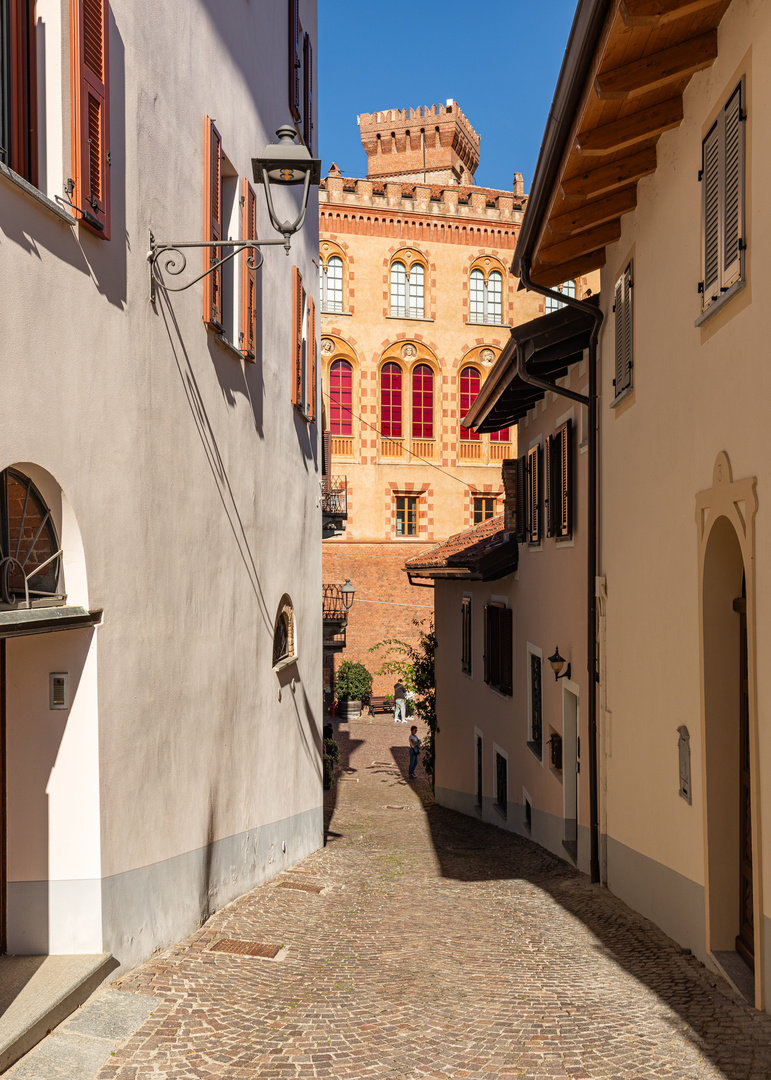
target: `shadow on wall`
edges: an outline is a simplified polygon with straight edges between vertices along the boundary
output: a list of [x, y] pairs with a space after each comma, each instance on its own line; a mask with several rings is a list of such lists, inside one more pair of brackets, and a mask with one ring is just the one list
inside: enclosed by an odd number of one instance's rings
[[[695, 959], [684, 957], [680, 947], [641, 915], [625, 907], [617, 898], [533, 842], [517, 835], [433, 803], [429, 787], [419, 789], [442, 877], [463, 882], [518, 881], [547, 893], [594, 935], [596, 952], [611, 957], [622, 969], [649, 990], [689, 1026], [682, 1034], [720, 1069], [725, 1080], [747, 1080], [750, 1060], [760, 1044], [771, 1046], [771, 1017], [739, 1002], [716, 975], [711, 986], [704, 980], [704, 971]], [[581, 1005], [587, 1013], [600, 1015], [608, 1009], [608, 988], [587, 982]], [[736, 1010], [736, 1027], [729, 1036], [724, 1026], [716, 1023], [716, 998], [725, 1009], [727, 995]], [[541, 936], [541, 951], [560, 949], [546, 926], [533, 926], [533, 933]], [[397, 745], [390, 750], [402, 773], [406, 773], [406, 748]], [[742, 1032], [747, 1031], [747, 1047], [742, 1048]]]

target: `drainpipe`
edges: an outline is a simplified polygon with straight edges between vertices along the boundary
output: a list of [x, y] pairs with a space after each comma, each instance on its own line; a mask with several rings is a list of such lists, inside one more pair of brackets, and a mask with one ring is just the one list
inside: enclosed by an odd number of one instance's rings
[[589, 395], [582, 395], [530, 374], [526, 370], [527, 358], [522, 356], [518, 347], [518, 374], [524, 382], [585, 404], [588, 409], [588, 457], [589, 461], [587, 563], [587, 647], [588, 669], [590, 824], [590, 879], [592, 883], [600, 882], [599, 845], [597, 718], [597, 671], [598, 667], [596, 619], [596, 591], [598, 528], [597, 510], [598, 498], [597, 471], [597, 346], [603, 314], [599, 307], [535, 284], [531, 281], [529, 259], [521, 258], [519, 269], [519, 276], [526, 289], [556, 300], [592, 316], [594, 323], [589, 342]]

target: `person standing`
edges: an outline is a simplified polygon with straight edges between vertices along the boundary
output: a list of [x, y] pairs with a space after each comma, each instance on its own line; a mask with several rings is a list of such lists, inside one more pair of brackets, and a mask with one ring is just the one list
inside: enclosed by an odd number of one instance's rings
[[394, 716], [395, 722], [407, 723], [406, 714], [406, 694], [404, 686], [399, 679], [394, 686]]
[[413, 725], [410, 730], [409, 743], [409, 778], [415, 778], [415, 770], [418, 762], [421, 745], [420, 741], [417, 735], [417, 726]]

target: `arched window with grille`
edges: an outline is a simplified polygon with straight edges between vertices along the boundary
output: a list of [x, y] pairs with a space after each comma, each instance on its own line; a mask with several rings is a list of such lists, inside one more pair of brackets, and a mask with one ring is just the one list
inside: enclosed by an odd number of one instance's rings
[[402, 438], [402, 371], [398, 364], [390, 362], [384, 365], [381, 371], [380, 400], [380, 430], [383, 437], [398, 439]]
[[[481, 382], [479, 371], [475, 367], [467, 366], [460, 371], [460, 414], [461, 418], [467, 414], [474, 402], [480, 390]], [[480, 439], [479, 433], [461, 426], [460, 431], [460, 439], [464, 441], [475, 441]]]
[[502, 294], [503, 276], [499, 270], [493, 270], [486, 276], [481, 268], [476, 267], [471, 270], [470, 279], [470, 297], [469, 320], [473, 323], [501, 324], [503, 311], [502, 304]]
[[432, 369], [427, 364], [419, 364], [414, 369], [412, 375], [412, 437], [416, 439], [430, 439], [434, 438], [433, 427], [433, 405], [434, 377]]
[[330, 257], [326, 262], [322, 262], [319, 267], [320, 281], [320, 296], [321, 310], [325, 312], [343, 312], [343, 259], [336, 255]]
[[[557, 287], [557, 291], [566, 296], [576, 298], [576, 282], [573, 280], [568, 280]], [[567, 305], [562, 302], [550, 297], [545, 297], [545, 314], [552, 313]]]
[[352, 390], [353, 378], [352, 365], [346, 359], [336, 359], [330, 367], [330, 410], [329, 414], [330, 434], [338, 436], [352, 436]]
[[64, 597], [60, 580], [61, 557], [58, 540], [50, 512], [41, 495], [29, 477], [11, 468], [0, 472], [0, 604], [9, 605], [43, 603], [56, 599], [62, 601]]
[[391, 315], [412, 318], [425, 318], [425, 269], [421, 263], [414, 262], [408, 271], [405, 263], [396, 259], [391, 265], [390, 278]]

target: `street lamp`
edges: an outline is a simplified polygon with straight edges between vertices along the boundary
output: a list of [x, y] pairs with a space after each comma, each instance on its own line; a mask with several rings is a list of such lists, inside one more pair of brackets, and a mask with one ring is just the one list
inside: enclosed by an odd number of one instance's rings
[[569, 680], [571, 676], [571, 664], [568, 662], [566, 671], [562, 674], [560, 674], [565, 663], [564, 658], [560, 655], [558, 645], [553, 655], [548, 658], [550, 664], [555, 675], [555, 680], [567, 677]]
[[[251, 270], [259, 269], [263, 260], [261, 246], [281, 244], [289, 254], [291, 237], [302, 228], [307, 210], [311, 184], [319, 185], [321, 165], [320, 159], [313, 159], [305, 145], [295, 143], [295, 127], [285, 123], [276, 132], [280, 142], [267, 145], [262, 156], [252, 158], [254, 182], [264, 184], [271, 223], [282, 239], [218, 240], [182, 242], [158, 242], [151, 231], [147, 259], [150, 266], [150, 300], [155, 303], [155, 290], [158, 286], [166, 292], [182, 292], [215, 271], [242, 251], [250, 251], [246, 266]], [[172, 286], [165, 282], [161, 270], [172, 276], [179, 276], [186, 268], [186, 257], [182, 249], [207, 248], [212, 250], [213, 261], [202, 274], [184, 285]], [[274, 209], [271, 187], [285, 187], [303, 184], [300, 210], [294, 221], [280, 221]], [[231, 249], [225, 257], [218, 257], [222, 248]], [[162, 255], [168, 256], [160, 268], [159, 261]]]
[[355, 587], [351, 585], [349, 578], [346, 578], [345, 584], [341, 587], [341, 591], [346, 611], [350, 611], [355, 595]]

